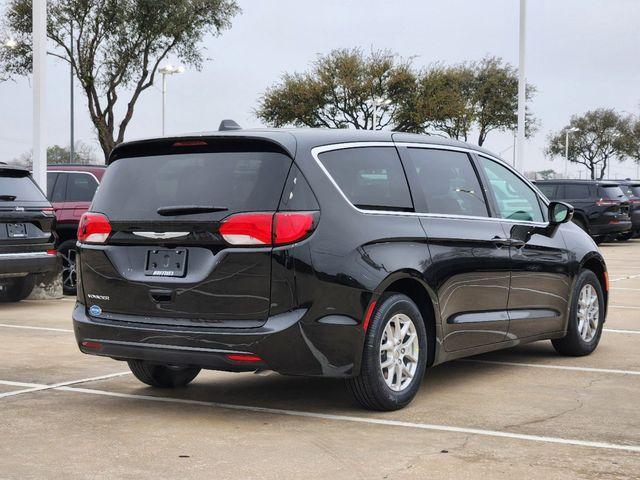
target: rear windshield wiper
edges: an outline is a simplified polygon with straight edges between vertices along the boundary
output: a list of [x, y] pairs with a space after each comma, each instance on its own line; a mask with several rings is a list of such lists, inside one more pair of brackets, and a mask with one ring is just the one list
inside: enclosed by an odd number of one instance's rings
[[0, 200], [5, 201], [14, 201], [17, 197], [14, 195], [0, 195]]
[[157, 214], [164, 216], [174, 216], [195, 214], [202, 213], [209, 213], [225, 211], [229, 210], [227, 207], [223, 207], [202, 205], [179, 205], [175, 206], [171, 206], [161, 207], [157, 209]]

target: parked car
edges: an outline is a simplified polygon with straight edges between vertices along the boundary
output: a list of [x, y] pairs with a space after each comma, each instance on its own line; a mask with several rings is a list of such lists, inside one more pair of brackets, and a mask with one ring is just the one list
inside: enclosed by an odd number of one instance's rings
[[103, 182], [79, 227], [78, 302], [73, 312], [74, 332], [81, 352], [126, 360], [137, 379], [156, 387], [186, 386], [203, 369], [235, 371], [273, 370], [282, 374], [346, 378], [353, 395], [366, 409], [391, 410], [406, 406], [417, 393], [426, 368], [450, 360], [548, 338], [559, 353], [574, 356], [590, 354], [599, 343], [607, 306], [608, 285], [605, 261], [591, 238], [571, 221], [573, 210], [568, 204], [548, 201], [526, 178], [485, 149], [439, 137], [386, 132], [302, 129], [222, 132], [124, 143], [113, 150]]
[[54, 244], [55, 238], [53, 232], [55, 218], [51, 205], [31, 177], [28, 170], [0, 163], [0, 301], [13, 302], [25, 299], [33, 290], [37, 274], [55, 273], [58, 265]]
[[58, 242], [57, 249], [62, 261], [62, 271], [61, 269], [63, 292], [67, 295], [76, 295], [76, 236], [80, 218], [88, 209], [106, 168], [105, 166], [93, 165], [69, 165], [52, 165], [48, 166], [47, 196], [52, 203], [57, 221], [56, 232], [58, 236]]
[[630, 214], [632, 225], [632, 230], [628, 236], [630, 238], [640, 236], [640, 180], [620, 180], [619, 182], [622, 189], [629, 201], [630, 207]]
[[566, 202], [572, 205], [575, 209], [573, 221], [592, 236], [598, 243], [609, 238], [628, 239], [632, 228], [630, 216], [630, 204], [618, 181], [599, 180], [551, 180], [535, 182], [538, 187], [550, 200]]

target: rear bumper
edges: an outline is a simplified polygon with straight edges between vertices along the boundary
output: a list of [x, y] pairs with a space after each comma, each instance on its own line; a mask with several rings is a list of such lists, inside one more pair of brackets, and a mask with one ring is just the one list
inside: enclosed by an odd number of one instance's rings
[[19, 276], [27, 274], [48, 273], [54, 272], [58, 269], [59, 261], [55, 254], [49, 254], [44, 251], [39, 252], [0, 253], [0, 273], [3, 276]]
[[[73, 312], [73, 326], [78, 346], [83, 353], [110, 357], [120, 360], [138, 359], [152, 362], [199, 367], [207, 369], [234, 371], [250, 371], [258, 369], [267, 369], [291, 375], [338, 377], [351, 377], [359, 372], [364, 336], [361, 326], [344, 320], [333, 323], [310, 321], [307, 309], [297, 310], [269, 318], [262, 327], [241, 329], [206, 327], [200, 328], [160, 325], [97, 318], [88, 314], [85, 305], [77, 302]], [[242, 362], [230, 360], [227, 354], [252, 354], [262, 358], [261, 362]], [[83, 342], [90, 342], [87, 347]]]
[[615, 223], [597, 224], [590, 224], [590, 234], [593, 236], [600, 236], [616, 234], [624, 233], [630, 231], [632, 228], [632, 222], [629, 220], [622, 220]]

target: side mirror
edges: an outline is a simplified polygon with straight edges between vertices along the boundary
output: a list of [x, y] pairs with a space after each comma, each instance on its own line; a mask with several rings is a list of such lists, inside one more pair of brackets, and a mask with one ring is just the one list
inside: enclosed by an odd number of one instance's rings
[[555, 225], [564, 223], [569, 222], [573, 218], [574, 208], [570, 205], [566, 203], [562, 202], [551, 202], [549, 206], [548, 216], [550, 225]]

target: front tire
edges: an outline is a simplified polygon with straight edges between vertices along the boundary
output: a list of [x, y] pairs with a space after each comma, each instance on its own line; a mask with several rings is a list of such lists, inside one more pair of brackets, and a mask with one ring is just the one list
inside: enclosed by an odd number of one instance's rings
[[370, 321], [366, 335], [360, 374], [356, 377], [347, 380], [348, 388], [360, 405], [367, 409], [382, 411], [390, 411], [402, 408], [409, 404], [418, 392], [425, 371], [427, 360], [427, 333], [421, 313], [413, 301], [407, 296], [400, 294], [390, 294], [381, 299]]
[[604, 297], [601, 284], [595, 274], [589, 270], [582, 270], [579, 274], [574, 287], [566, 337], [560, 339], [552, 340], [552, 344], [558, 353], [569, 356], [583, 356], [592, 353], [598, 345], [601, 337], [604, 320]]
[[199, 373], [201, 369], [196, 367], [183, 367], [167, 365], [155, 364], [139, 360], [132, 360], [128, 362], [129, 367], [136, 378], [147, 385], [160, 388], [171, 388], [182, 387], [194, 380]]

